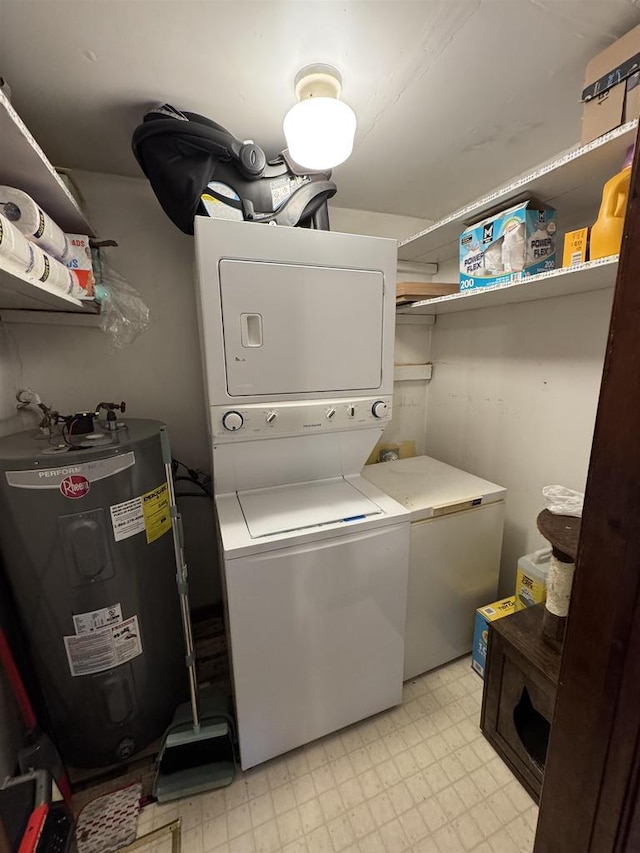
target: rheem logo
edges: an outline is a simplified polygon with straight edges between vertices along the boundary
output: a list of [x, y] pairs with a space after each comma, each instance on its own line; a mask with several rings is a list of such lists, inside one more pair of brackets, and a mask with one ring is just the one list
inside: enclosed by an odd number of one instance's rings
[[90, 483], [87, 478], [81, 475], [71, 475], [64, 478], [60, 484], [60, 491], [65, 498], [76, 499], [82, 498], [90, 491]]

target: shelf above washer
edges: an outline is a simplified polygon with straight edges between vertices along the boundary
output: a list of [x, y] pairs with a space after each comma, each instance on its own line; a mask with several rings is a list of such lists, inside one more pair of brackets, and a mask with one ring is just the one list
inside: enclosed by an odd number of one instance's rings
[[0, 91], [0, 135], [2, 153], [0, 159], [0, 184], [16, 187], [28, 193], [52, 218], [66, 232], [95, 236], [92, 229], [73, 196], [67, 188], [21, 119], [4, 93]]
[[521, 279], [484, 287], [474, 288], [454, 294], [414, 303], [408, 308], [402, 309], [409, 313], [413, 311], [425, 312], [434, 315], [491, 307], [512, 303], [532, 301], [596, 290], [614, 288], [618, 265], [618, 254], [604, 258], [568, 267], [564, 267]]
[[404, 381], [427, 380], [431, 379], [433, 367], [432, 363], [423, 363], [421, 364], [396, 364], [394, 367], [394, 382]]
[[23, 275], [17, 270], [8, 270], [0, 266], [0, 307], [4, 320], [5, 309], [25, 311], [23, 313], [41, 312], [42, 319], [37, 322], [49, 322], [50, 312], [76, 312], [81, 315], [95, 315], [99, 310], [96, 302], [85, 302], [74, 297], [68, 296], [50, 285]]
[[444, 218], [399, 245], [399, 258], [404, 261], [413, 261], [442, 263], [458, 257], [458, 240], [467, 223], [480, 221], [488, 211], [498, 208], [506, 209], [518, 199], [532, 196], [557, 208], [564, 223], [572, 222], [578, 217], [587, 215], [599, 203], [604, 183], [621, 168], [627, 148], [634, 142], [638, 123], [637, 119], [621, 126], [584, 146], [570, 149], [552, 160], [546, 162]]

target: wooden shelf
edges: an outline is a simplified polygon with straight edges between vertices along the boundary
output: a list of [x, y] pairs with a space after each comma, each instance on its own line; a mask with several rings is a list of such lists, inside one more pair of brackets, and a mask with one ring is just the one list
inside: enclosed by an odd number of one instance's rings
[[[51, 312], [50, 311], [96, 314], [99, 310], [96, 303], [82, 301], [74, 297], [68, 296], [50, 285], [23, 275], [18, 271], [10, 271], [0, 267], [0, 309], [25, 309], [29, 311]], [[42, 322], [47, 322], [46, 315]]]
[[394, 382], [405, 381], [427, 380], [431, 379], [433, 366], [431, 363], [426, 363], [422, 364], [396, 364], [394, 367]]
[[87, 234], [94, 237], [93, 230], [73, 197], [9, 101], [4, 93], [0, 92], [0, 138], [2, 142], [2, 154], [0, 158], [0, 184], [16, 187], [28, 193], [57, 223], [65, 232]]
[[407, 311], [427, 312], [431, 315], [435, 315], [497, 306], [511, 303], [532, 301], [596, 290], [611, 288], [615, 285], [618, 263], [618, 255], [569, 267], [564, 267], [537, 275], [489, 286], [471, 289], [447, 296], [414, 303]]
[[634, 142], [638, 124], [635, 120], [623, 125], [582, 147], [576, 147], [539, 166], [433, 224], [423, 231], [400, 243], [398, 256], [401, 260], [442, 263], [458, 257], [458, 237], [468, 224], [480, 221], [489, 210], [507, 208], [518, 200], [532, 196], [557, 208], [561, 228], [572, 228], [590, 221], [586, 218], [597, 211], [604, 183], [622, 167], [627, 148]]

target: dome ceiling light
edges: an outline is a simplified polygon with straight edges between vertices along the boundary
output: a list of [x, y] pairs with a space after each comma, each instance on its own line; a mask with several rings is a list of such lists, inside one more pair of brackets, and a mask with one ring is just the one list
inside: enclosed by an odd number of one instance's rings
[[327, 65], [309, 65], [297, 73], [294, 83], [298, 102], [286, 114], [283, 126], [290, 157], [299, 165], [307, 169], [320, 171], [330, 169], [344, 162], [351, 155], [357, 122], [355, 114], [347, 104], [339, 100], [342, 88], [341, 76], [335, 68]]

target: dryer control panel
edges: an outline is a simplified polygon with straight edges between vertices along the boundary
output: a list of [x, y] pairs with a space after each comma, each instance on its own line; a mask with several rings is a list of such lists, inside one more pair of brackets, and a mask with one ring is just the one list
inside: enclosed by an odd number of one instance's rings
[[388, 396], [333, 400], [309, 403], [256, 404], [236, 407], [222, 406], [211, 407], [212, 433], [215, 443], [309, 434], [321, 432], [382, 427], [390, 421], [392, 413], [392, 398]]

